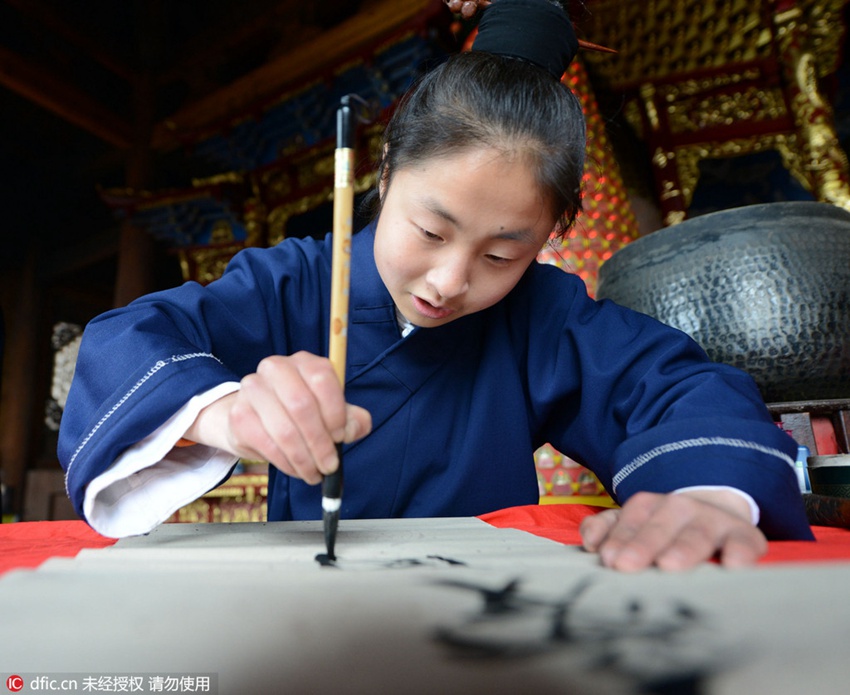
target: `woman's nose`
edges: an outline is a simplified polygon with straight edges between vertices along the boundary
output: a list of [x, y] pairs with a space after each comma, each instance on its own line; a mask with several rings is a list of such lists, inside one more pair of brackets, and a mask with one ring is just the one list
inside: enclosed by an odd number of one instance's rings
[[435, 292], [443, 299], [452, 299], [462, 295], [469, 290], [469, 269], [467, 261], [461, 258], [449, 258], [431, 268], [427, 274], [426, 281]]

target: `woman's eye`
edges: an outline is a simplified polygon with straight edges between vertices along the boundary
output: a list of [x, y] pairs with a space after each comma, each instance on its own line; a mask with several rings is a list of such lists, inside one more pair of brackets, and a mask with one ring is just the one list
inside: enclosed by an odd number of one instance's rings
[[423, 228], [419, 228], [424, 237], [427, 239], [436, 241], [441, 240], [440, 236], [429, 231]]
[[489, 261], [498, 265], [502, 265], [510, 263], [511, 259], [504, 257], [492, 254], [487, 254], [486, 257]]

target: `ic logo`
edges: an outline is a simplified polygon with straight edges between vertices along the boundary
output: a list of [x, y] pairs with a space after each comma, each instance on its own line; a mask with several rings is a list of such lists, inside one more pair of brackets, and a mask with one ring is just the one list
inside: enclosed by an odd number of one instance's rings
[[22, 678], [18, 675], [10, 675], [6, 681], [6, 685], [9, 691], [14, 692], [18, 692], [22, 690], [24, 686], [24, 682]]

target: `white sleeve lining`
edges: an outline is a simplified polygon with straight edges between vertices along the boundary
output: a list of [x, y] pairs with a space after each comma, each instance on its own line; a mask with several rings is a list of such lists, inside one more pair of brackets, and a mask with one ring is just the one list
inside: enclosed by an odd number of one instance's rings
[[116, 538], [147, 533], [170, 517], [175, 511], [198, 498], [221, 482], [239, 458], [216, 448], [200, 445], [174, 448], [202, 409], [214, 401], [239, 389], [239, 382], [226, 382], [192, 398], [159, 428], [121, 454], [106, 471], [92, 481], [87, 487], [84, 500], [84, 513], [89, 524], [102, 535]]
[[709, 490], [723, 490], [735, 493], [742, 497], [749, 504], [752, 525], [757, 526], [760, 520], [760, 509], [751, 495], [737, 488], [719, 485], [698, 485], [676, 489], [673, 494], [690, 491]]

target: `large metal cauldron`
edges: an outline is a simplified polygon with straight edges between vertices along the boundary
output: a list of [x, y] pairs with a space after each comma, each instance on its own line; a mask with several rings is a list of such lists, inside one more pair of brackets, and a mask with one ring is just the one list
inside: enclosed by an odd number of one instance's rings
[[691, 335], [714, 360], [737, 366], [753, 376], [767, 402], [850, 398], [850, 213], [829, 203], [791, 202], [756, 205], [707, 214], [649, 234], [623, 247], [600, 268], [597, 294], [652, 316]]

